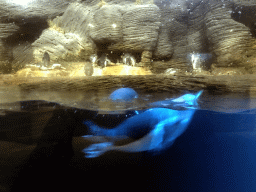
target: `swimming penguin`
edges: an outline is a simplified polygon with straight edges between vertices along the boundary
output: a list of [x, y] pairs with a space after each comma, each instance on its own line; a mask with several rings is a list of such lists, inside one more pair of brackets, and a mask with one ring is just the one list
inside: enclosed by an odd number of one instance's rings
[[44, 67], [49, 67], [50, 63], [50, 57], [47, 51], [46, 50], [43, 56], [42, 61]]
[[84, 71], [86, 76], [92, 76], [94, 71], [93, 64], [92, 62], [86, 62], [84, 67]]
[[106, 54], [104, 52], [98, 60], [98, 65], [102, 68], [106, 67], [109, 63], [110, 63], [112, 62], [108, 59]]
[[[190, 122], [196, 110], [192, 109], [181, 111], [164, 108], [154, 108], [146, 111], [140, 114], [127, 119], [116, 127], [111, 129], [102, 128], [90, 121], [85, 121], [82, 123], [89, 127], [89, 131], [91, 132], [91, 136], [89, 138], [88, 135], [84, 136], [84, 140], [91, 139], [99, 139], [100, 143], [96, 143], [91, 145], [87, 147], [82, 150], [86, 158], [94, 158], [99, 156], [110, 150], [115, 150], [127, 152], [157, 151], [160, 151], [172, 145], [177, 138], [184, 133]], [[115, 145], [115, 141], [128, 139], [130, 138], [133, 142], [127, 144], [119, 146], [120, 145]]]
[[194, 108], [198, 105], [197, 101], [199, 97], [202, 93], [203, 92], [202, 90], [194, 94], [188, 94], [182, 95], [182, 96], [175, 99], [169, 99], [167, 100], [154, 102], [149, 104], [149, 107], [167, 107], [176, 108], [180, 107], [189, 108]]
[[[167, 108], [162, 108], [160, 104], [156, 102], [155, 105], [159, 106], [159, 107], [146, 110], [139, 114], [127, 119], [117, 126], [117, 127], [110, 129], [103, 128], [88, 120], [83, 121], [83, 124], [89, 128], [89, 135], [83, 136], [85, 140], [97, 140], [97, 142], [87, 147], [82, 150], [86, 158], [94, 158], [99, 156], [110, 150], [115, 150], [129, 152], [154, 151], [160, 151], [172, 145], [177, 138], [184, 133], [193, 117], [196, 110], [197, 109], [193, 107], [189, 107], [184, 110], [175, 110]], [[177, 103], [182, 103], [191, 102], [195, 103], [198, 98], [202, 93], [200, 90], [197, 94], [187, 94], [180, 97], [176, 99], [172, 99], [172, 102]], [[130, 139], [133, 141], [124, 145], [115, 145], [115, 142], [119, 140], [124, 140], [126, 139]], [[119, 93], [123, 89], [119, 89], [112, 93]]]
[[129, 53], [125, 53], [122, 57], [123, 61], [123, 64], [128, 65], [130, 65], [134, 67], [136, 63], [136, 61], [134, 57], [130, 54]]

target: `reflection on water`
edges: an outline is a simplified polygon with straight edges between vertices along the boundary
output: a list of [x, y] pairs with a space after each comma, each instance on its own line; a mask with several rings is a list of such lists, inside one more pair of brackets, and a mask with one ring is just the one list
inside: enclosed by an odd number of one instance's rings
[[[140, 109], [145, 109], [149, 107], [154, 103], [160, 101], [162, 102], [163, 107], [165, 107], [163, 101], [167, 102], [172, 99], [180, 97], [183, 94], [175, 94], [167, 92], [155, 93], [140, 93], [138, 98], [136, 98], [130, 101], [121, 101], [123, 100], [114, 101], [108, 98], [111, 93], [110, 91], [100, 92], [96, 92], [92, 91], [88, 92], [79, 91], [65, 92], [57, 91], [59, 92], [51, 91], [49, 94], [49, 91], [40, 91], [17, 95], [18, 98], [8, 97], [12, 90], [5, 92], [1, 103], [12, 103], [7, 99], [12, 98], [15, 102], [21, 98], [24, 100], [35, 100], [36, 97], [39, 100], [44, 100], [58, 103], [65, 106], [73, 107], [90, 110], [99, 111], [99, 113], [109, 113], [115, 111], [122, 113], [122, 111]], [[205, 91], [198, 100], [198, 109], [225, 112], [239, 112], [245, 110], [252, 109], [256, 108], [256, 99], [251, 98], [244, 94], [216, 95], [207, 94]], [[187, 92], [183, 93], [186, 94]]]
[[[107, 113], [113, 113], [114, 110], [117, 113], [122, 113], [128, 110], [135, 110], [144, 109], [152, 107], [152, 103], [160, 102], [162, 107], [174, 107], [167, 102], [170, 101], [174, 98], [179, 98], [182, 94], [174, 94], [169, 92], [139, 93], [137, 97], [131, 100], [117, 100], [115, 101], [108, 97], [115, 90], [95, 91], [86, 92], [82, 91], [53, 91], [55, 90], [47, 91], [36, 91], [21, 92], [18, 86], [10, 86], [6, 87], [2, 87], [0, 90], [0, 108], [10, 110], [14, 109], [18, 111], [20, 107], [17, 101], [42, 100], [54, 102], [64, 106], [72, 107], [89, 110], [97, 111], [102, 114]], [[252, 109], [256, 108], [256, 99], [252, 98], [246, 94], [241, 93], [235, 94], [236, 93], [218, 95], [214, 94], [210, 94], [206, 90], [198, 99], [197, 109], [216, 111], [234, 113]], [[189, 92], [183, 92], [184, 95]], [[16, 102], [16, 105], [11, 103]]]

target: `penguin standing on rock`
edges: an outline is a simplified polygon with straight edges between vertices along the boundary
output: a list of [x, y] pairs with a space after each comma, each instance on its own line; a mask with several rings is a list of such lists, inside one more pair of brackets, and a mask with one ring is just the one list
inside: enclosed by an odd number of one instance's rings
[[42, 61], [44, 67], [49, 67], [50, 63], [50, 57], [47, 51], [45, 51], [43, 56]]
[[84, 67], [84, 71], [86, 76], [92, 76], [94, 72], [93, 63], [91, 62], [86, 62]]
[[90, 62], [85, 62], [84, 68], [84, 72], [86, 76], [92, 76], [94, 72], [94, 68], [97, 62], [98, 58], [96, 54], [94, 54], [90, 56]]
[[112, 62], [108, 59], [106, 54], [104, 52], [98, 60], [98, 65], [102, 68], [106, 67], [109, 63], [110, 63]]
[[98, 57], [96, 54], [95, 54], [94, 54], [90, 56], [90, 60], [93, 65], [94, 67], [96, 63], [97, 63]]
[[136, 63], [136, 61], [134, 57], [130, 54], [129, 53], [125, 53], [122, 57], [123, 61], [123, 64], [128, 65], [130, 65], [134, 67]]

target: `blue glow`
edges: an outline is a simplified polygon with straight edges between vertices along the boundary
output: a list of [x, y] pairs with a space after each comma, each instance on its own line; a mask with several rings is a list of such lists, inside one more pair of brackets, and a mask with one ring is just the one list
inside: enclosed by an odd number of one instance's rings
[[186, 94], [182, 96], [175, 99], [171, 99], [162, 101], [158, 101], [150, 104], [150, 106], [155, 107], [174, 107], [181, 106], [187, 108], [192, 108], [197, 106], [197, 100], [202, 93], [204, 91], [199, 91], [198, 93], [194, 94]]
[[85, 152], [85, 157], [88, 158], [93, 158], [97, 157], [101, 155], [107, 151], [111, 149], [112, 148], [110, 148], [113, 144], [109, 142], [105, 142], [103, 143], [99, 143], [90, 145], [88, 148], [83, 149], [84, 154]]
[[159, 122], [155, 127], [155, 129], [149, 134], [152, 134], [152, 139], [153, 137], [149, 150], [158, 151], [166, 148], [173, 144], [176, 138], [177, 138], [185, 131], [189, 124], [192, 118], [195, 111], [196, 110], [188, 110], [186, 111], [180, 111], [176, 114], [174, 113], [173, 117], [168, 118], [165, 120]]
[[109, 99], [110, 99], [114, 101], [119, 100], [130, 101], [136, 98], [138, 98], [138, 96], [137, 92], [130, 88], [121, 88], [114, 91], [114, 92], [110, 94]]
[[140, 130], [145, 130], [146, 134], [145, 135], [141, 135], [142, 137], [134, 142], [121, 146], [115, 146], [113, 141], [112, 146], [108, 143], [108, 145], [105, 145], [105, 139], [102, 145], [94, 144], [83, 150], [86, 154], [85, 157], [97, 157], [102, 154], [109, 150], [117, 150], [129, 152], [134, 152], [159, 150], [163, 149], [168, 146], [179, 136], [185, 131], [188, 125], [194, 114], [195, 110], [189, 110], [179, 111], [170, 109], [162, 108], [153, 108], [155, 109], [150, 109], [138, 115], [132, 117], [126, 120], [115, 128], [111, 129], [105, 129], [98, 126], [89, 121], [85, 121], [84, 124], [89, 125], [90, 132], [95, 136], [105, 136], [109, 140], [113, 139], [114, 140], [122, 139], [126, 137], [132, 138], [136, 132], [140, 132]]
[[[91, 137], [101, 136], [104, 139], [99, 143], [93, 144], [83, 150], [86, 158], [94, 158], [99, 156], [110, 150], [116, 150], [128, 152], [155, 151], [160, 151], [172, 145], [177, 138], [184, 133], [190, 122], [196, 110], [193, 108], [189, 108], [186, 110], [176, 110], [165, 108], [151, 108], [139, 114], [127, 119], [115, 128], [111, 129], [106, 129], [99, 126], [90, 121], [84, 121], [83, 123], [88, 126]], [[194, 105], [196, 100], [201, 94], [203, 92], [201, 91], [194, 95], [190, 94], [184, 95], [176, 99], [173, 99], [172, 102], [182, 102], [185, 106], [187, 102], [193, 101]], [[136, 141], [120, 146], [116, 146], [114, 141], [126, 139], [124, 138], [130, 138]], [[85, 135], [84, 140], [88, 139]]]

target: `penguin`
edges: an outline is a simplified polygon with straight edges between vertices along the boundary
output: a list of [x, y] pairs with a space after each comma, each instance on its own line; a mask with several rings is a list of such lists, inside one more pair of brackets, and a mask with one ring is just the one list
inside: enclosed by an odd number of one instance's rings
[[44, 67], [49, 67], [50, 63], [50, 57], [47, 51], [45, 51], [43, 56], [42, 61]]
[[111, 93], [109, 97], [112, 101], [132, 101], [134, 99], [138, 98], [138, 93], [134, 90], [131, 88], [121, 88], [119, 89], [118, 89]]
[[202, 90], [194, 94], [186, 94], [182, 96], [175, 99], [169, 99], [167, 100], [154, 102], [149, 104], [149, 107], [169, 107], [176, 108], [180, 107], [187, 108], [194, 108], [198, 105], [197, 101], [199, 97], [202, 93], [203, 92]]
[[[144, 110], [140, 113], [127, 119], [112, 129], [107, 129], [96, 124], [90, 120], [83, 121], [83, 124], [87, 126], [89, 130], [89, 135], [83, 136], [84, 140], [97, 141], [97, 142], [82, 150], [85, 158], [93, 158], [98, 157], [108, 151], [114, 150], [128, 152], [138, 152], [147, 151], [156, 152], [164, 150], [173, 144], [177, 138], [184, 133], [193, 117], [196, 110], [194, 107], [189, 107], [184, 110], [176, 110], [162, 107], [161, 104], [156, 102], [154, 107], [144, 111]], [[184, 103], [191, 102], [194, 104], [203, 91], [200, 91], [195, 94], [186, 94], [178, 98], [170, 100], [174, 103]], [[119, 93], [129, 92], [128, 97], [133, 89], [119, 89], [110, 94], [114, 96]], [[124, 141], [128, 139], [129, 143], [122, 145], [116, 145], [118, 140]], [[125, 93], [121, 98], [126, 99]]]
[[106, 67], [110, 62], [111, 64], [111, 61], [107, 58], [107, 54], [103, 53], [99, 59], [97, 61], [99, 66], [102, 68]]
[[[150, 151], [155, 152], [163, 150], [172, 145], [177, 138], [184, 133], [188, 126], [196, 110], [194, 109], [190, 109], [181, 111], [164, 108], [153, 108], [147, 110], [144, 112], [127, 119], [116, 127], [112, 129], [108, 129], [100, 127], [91, 121], [84, 121], [83, 124], [89, 127], [90, 137], [87, 135], [82, 137], [86, 140], [89, 139], [100, 139], [100, 141], [87, 147], [82, 150], [85, 158], [93, 158], [98, 157], [108, 151], [113, 150], [121, 151], [126, 152], [137, 152]], [[123, 140], [128, 140], [133, 141], [124, 145], [115, 145], [118, 139]]]
[[95, 54], [94, 54], [90, 56], [90, 60], [93, 65], [94, 67], [96, 63], [97, 63], [98, 57], [96, 54]]
[[91, 62], [86, 62], [84, 66], [84, 71], [86, 76], [92, 76], [94, 72], [93, 63]]
[[134, 57], [130, 54], [129, 53], [125, 53], [122, 57], [123, 61], [123, 64], [128, 65], [130, 65], [134, 67], [136, 63], [136, 61]]

